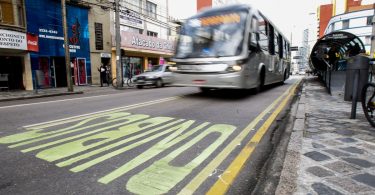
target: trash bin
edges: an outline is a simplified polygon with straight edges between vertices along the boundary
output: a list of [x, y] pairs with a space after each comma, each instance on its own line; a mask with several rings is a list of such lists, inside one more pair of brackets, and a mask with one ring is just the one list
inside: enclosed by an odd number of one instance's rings
[[352, 101], [353, 93], [353, 87], [355, 80], [356, 73], [358, 76], [358, 82], [357, 80], [358, 86], [356, 87], [357, 95], [357, 101], [361, 101], [361, 93], [362, 89], [367, 82], [368, 82], [369, 70], [369, 59], [367, 56], [361, 55], [356, 55], [356, 56], [349, 58], [348, 63], [347, 61], [346, 80], [345, 87], [344, 100], [347, 101]]

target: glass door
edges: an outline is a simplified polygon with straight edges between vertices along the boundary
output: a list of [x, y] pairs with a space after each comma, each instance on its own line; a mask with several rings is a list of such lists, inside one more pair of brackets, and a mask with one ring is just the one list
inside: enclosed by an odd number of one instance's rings
[[87, 83], [86, 65], [86, 59], [84, 58], [77, 58], [78, 74], [78, 84], [81, 85], [86, 85]]

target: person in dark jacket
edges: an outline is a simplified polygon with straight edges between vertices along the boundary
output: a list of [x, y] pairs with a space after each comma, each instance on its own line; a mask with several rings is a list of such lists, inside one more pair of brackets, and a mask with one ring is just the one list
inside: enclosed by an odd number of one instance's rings
[[106, 68], [102, 63], [101, 65], [98, 69], [98, 70], [100, 73], [100, 81], [101, 87], [103, 87], [103, 83], [106, 83], [108, 85], [107, 77], [107, 73]]

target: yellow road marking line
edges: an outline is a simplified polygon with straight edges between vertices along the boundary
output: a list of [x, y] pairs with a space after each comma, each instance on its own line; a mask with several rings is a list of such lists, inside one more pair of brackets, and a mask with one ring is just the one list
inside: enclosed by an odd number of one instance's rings
[[73, 121], [81, 120], [95, 116], [106, 115], [104, 114], [112, 113], [118, 111], [123, 111], [127, 110], [141, 107], [169, 101], [175, 100], [181, 98], [180, 96], [173, 96], [175, 97], [166, 98], [140, 103], [135, 104], [106, 110], [79, 115], [66, 118], [49, 121], [40, 123], [23, 126], [25, 128], [31, 128], [35, 127], [40, 128], [45, 128], [51, 126], [53, 126], [70, 122], [75, 122]]
[[253, 129], [262, 119], [264, 117], [277, 105], [277, 103], [281, 101], [281, 99], [289, 93], [293, 87], [297, 86], [297, 84], [294, 84], [279, 97], [260, 114], [246, 127], [242, 130], [240, 134], [233, 139], [228, 145], [228, 146], [221, 151], [201, 172], [196, 175], [196, 177], [192, 179], [190, 183], [183, 188], [179, 193], [180, 194], [193, 194], [198, 188], [214, 171], [228, 156], [238, 145]]
[[251, 156], [252, 153], [264, 135], [267, 131], [278, 115], [284, 108], [288, 102], [290, 98], [295, 91], [297, 85], [294, 85], [291, 92], [281, 103], [271, 115], [260, 128], [247, 144], [237, 156], [235, 159], [223, 173], [220, 177], [207, 193], [208, 195], [212, 195], [225, 194], [243, 167], [246, 162]]

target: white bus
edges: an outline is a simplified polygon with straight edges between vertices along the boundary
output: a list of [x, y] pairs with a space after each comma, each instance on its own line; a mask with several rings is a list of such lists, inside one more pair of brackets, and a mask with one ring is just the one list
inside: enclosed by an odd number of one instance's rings
[[274, 24], [270, 21], [258, 10], [248, 5], [231, 5], [227, 6], [208, 9], [188, 19], [181, 28], [180, 36], [176, 48], [176, 53], [172, 60], [176, 63], [174, 71], [175, 80], [174, 85], [181, 86], [193, 86], [200, 87], [203, 91], [215, 88], [248, 89], [256, 89], [258, 92], [265, 85], [284, 82], [289, 76], [291, 58], [290, 55], [290, 43], [282, 33], [278, 30]]

